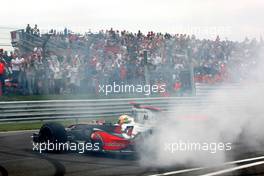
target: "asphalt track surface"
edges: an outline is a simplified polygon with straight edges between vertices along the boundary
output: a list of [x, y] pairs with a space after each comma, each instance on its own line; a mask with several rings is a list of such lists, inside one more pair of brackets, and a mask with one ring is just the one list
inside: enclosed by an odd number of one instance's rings
[[[138, 160], [132, 157], [125, 157], [121, 155], [113, 154], [89, 154], [67, 153], [48, 153], [40, 154], [37, 152], [32, 151], [32, 147], [31, 138], [32, 132], [12, 132], [8, 133], [0, 133], [0, 176], [64, 176], [62, 175], [69, 176], [101, 176], [122, 175], [127, 176], [134, 175], [132, 176], [143, 175], [171, 175], [192, 176], [196, 175], [213, 176], [214, 174], [224, 176], [222, 175], [242, 176], [255, 175], [264, 176], [264, 158], [257, 159], [220, 166], [208, 168], [197, 168], [193, 169], [189, 166], [176, 166], [168, 168], [154, 167], [144, 167], [140, 165]], [[256, 152], [250, 152], [246, 151], [242, 148], [237, 149], [239, 154], [233, 157], [237, 160], [262, 156], [263, 156], [264, 152], [260, 151]]]

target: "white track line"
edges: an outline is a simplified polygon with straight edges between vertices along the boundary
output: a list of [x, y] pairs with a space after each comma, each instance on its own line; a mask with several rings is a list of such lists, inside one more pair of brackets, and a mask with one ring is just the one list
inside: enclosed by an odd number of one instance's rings
[[[206, 169], [210, 168], [208, 167], [203, 167], [205, 168], [199, 167], [198, 168], [194, 168], [181, 170], [168, 172], [160, 174], [148, 175], [151, 176], [163, 176], [177, 174], [188, 172], [199, 170]], [[224, 163], [218, 166], [220, 166], [234, 164], [242, 163], [244, 162], [253, 161], [257, 160], [264, 159], [264, 156], [260, 156], [260, 157], [251, 158], [247, 159], [245, 159], [234, 161]], [[217, 167], [216, 165], [215, 167]]]
[[264, 164], [264, 161], [260, 161], [252, 163], [239, 166], [231, 168], [218, 171], [202, 175], [199, 176], [214, 176], [223, 174], [231, 172], [238, 170], [247, 168], [255, 166]]
[[160, 174], [148, 175], [151, 176], [163, 176], [177, 174], [188, 172], [199, 170], [204, 168], [190, 168], [192, 169], [187, 169], [175, 171], [168, 172]]
[[246, 162], [251, 161], [257, 160], [264, 159], [264, 156], [260, 156], [260, 157], [251, 158], [247, 159], [245, 159], [234, 161], [224, 163], [224, 165], [230, 164], [234, 164]]

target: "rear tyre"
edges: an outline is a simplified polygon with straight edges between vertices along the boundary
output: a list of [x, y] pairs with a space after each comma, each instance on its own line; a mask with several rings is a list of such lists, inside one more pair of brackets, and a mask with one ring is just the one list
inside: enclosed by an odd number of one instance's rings
[[46, 123], [40, 128], [39, 135], [39, 142], [41, 143], [45, 143], [51, 145], [53, 145], [52, 149], [47, 151], [56, 152], [60, 151], [60, 149], [57, 149], [55, 146], [60, 143], [61, 144], [62, 142], [62, 144], [67, 142], [67, 136], [65, 128], [60, 124], [56, 123]]

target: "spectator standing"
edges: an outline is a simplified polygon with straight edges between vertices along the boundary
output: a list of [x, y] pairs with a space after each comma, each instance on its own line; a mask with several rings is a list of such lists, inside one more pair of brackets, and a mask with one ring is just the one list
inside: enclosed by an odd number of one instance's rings
[[26, 81], [27, 83], [28, 93], [29, 95], [33, 95], [35, 92], [35, 81], [36, 69], [34, 64], [34, 60], [30, 58], [29, 58], [26, 63], [25, 66]]
[[26, 31], [26, 33], [31, 34], [31, 28], [29, 24], [27, 24]]
[[39, 94], [43, 94], [44, 92], [44, 85], [43, 85], [44, 83], [46, 72], [43, 61], [42, 62], [42, 58], [41, 56], [37, 56], [36, 61], [35, 59], [34, 64], [36, 68], [36, 81], [35, 79], [36, 83], [36, 93]]
[[60, 67], [60, 64], [57, 58], [58, 57], [53, 57], [52, 62], [52, 68], [51, 66], [52, 71], [54, 74], [54, 88], [55, 94], [60, 94], [62, 91], [62, 71]]
[[13, 79], [15, 83], [19, 83], [19, 77], [21, 73], [24, 62], [25, 61], [23, 57], [20, 57], [15, 54], [13, 59], [11, 61], [12, 71], [13, 75]]
[[37, 25], [36, 23], [33, 29], [33, 35], [36, 36], [40, 36], [40, 32], [37, 26]]
[[5, 63], [3, 59], [1, 57], [0, 59], [0, 96], [2, 96], [4, 87], [5, 79]]
[[77, 93], [78, 90], [80, 86], [80, 77], [79, 70], [80, 66], [81, 62], [80, 64], [80, 59], [77, 54], [71, 63], [70, 72], [71, 73], [70, 80], [70, 88], [72, 93]]

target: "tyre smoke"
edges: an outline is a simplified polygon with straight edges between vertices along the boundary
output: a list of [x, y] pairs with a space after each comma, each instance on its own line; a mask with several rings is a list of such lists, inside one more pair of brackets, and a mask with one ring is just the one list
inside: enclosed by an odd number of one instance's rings
[[264, 80], [263, 76], [264, 64], [262, 55], [258, 61], [257, 66], [248, 72], [248, 78], [233, 86], [227, 84], [219, 86], [217, 90], [212, 91], [207, 97], [196, 97], [197, 101], [194, 105], [188, 105], [193, 103], [184, 103], [180, 106], [173, 106], [168, 109], [173, 112], [160, 117], [160, 122], [152, 136], [144, 141], [142, 145], [140, 164], [144, 165], [159, 166], [191, 165], [196, 166], [211, 166], [223, 163], [229, 160], [235, 160], [234, 155], [239, 155], [239, 153], [247, 151], [253, 151], [262, 150], [264, 143], [264, 132], [263, 128], [264, 120]]

